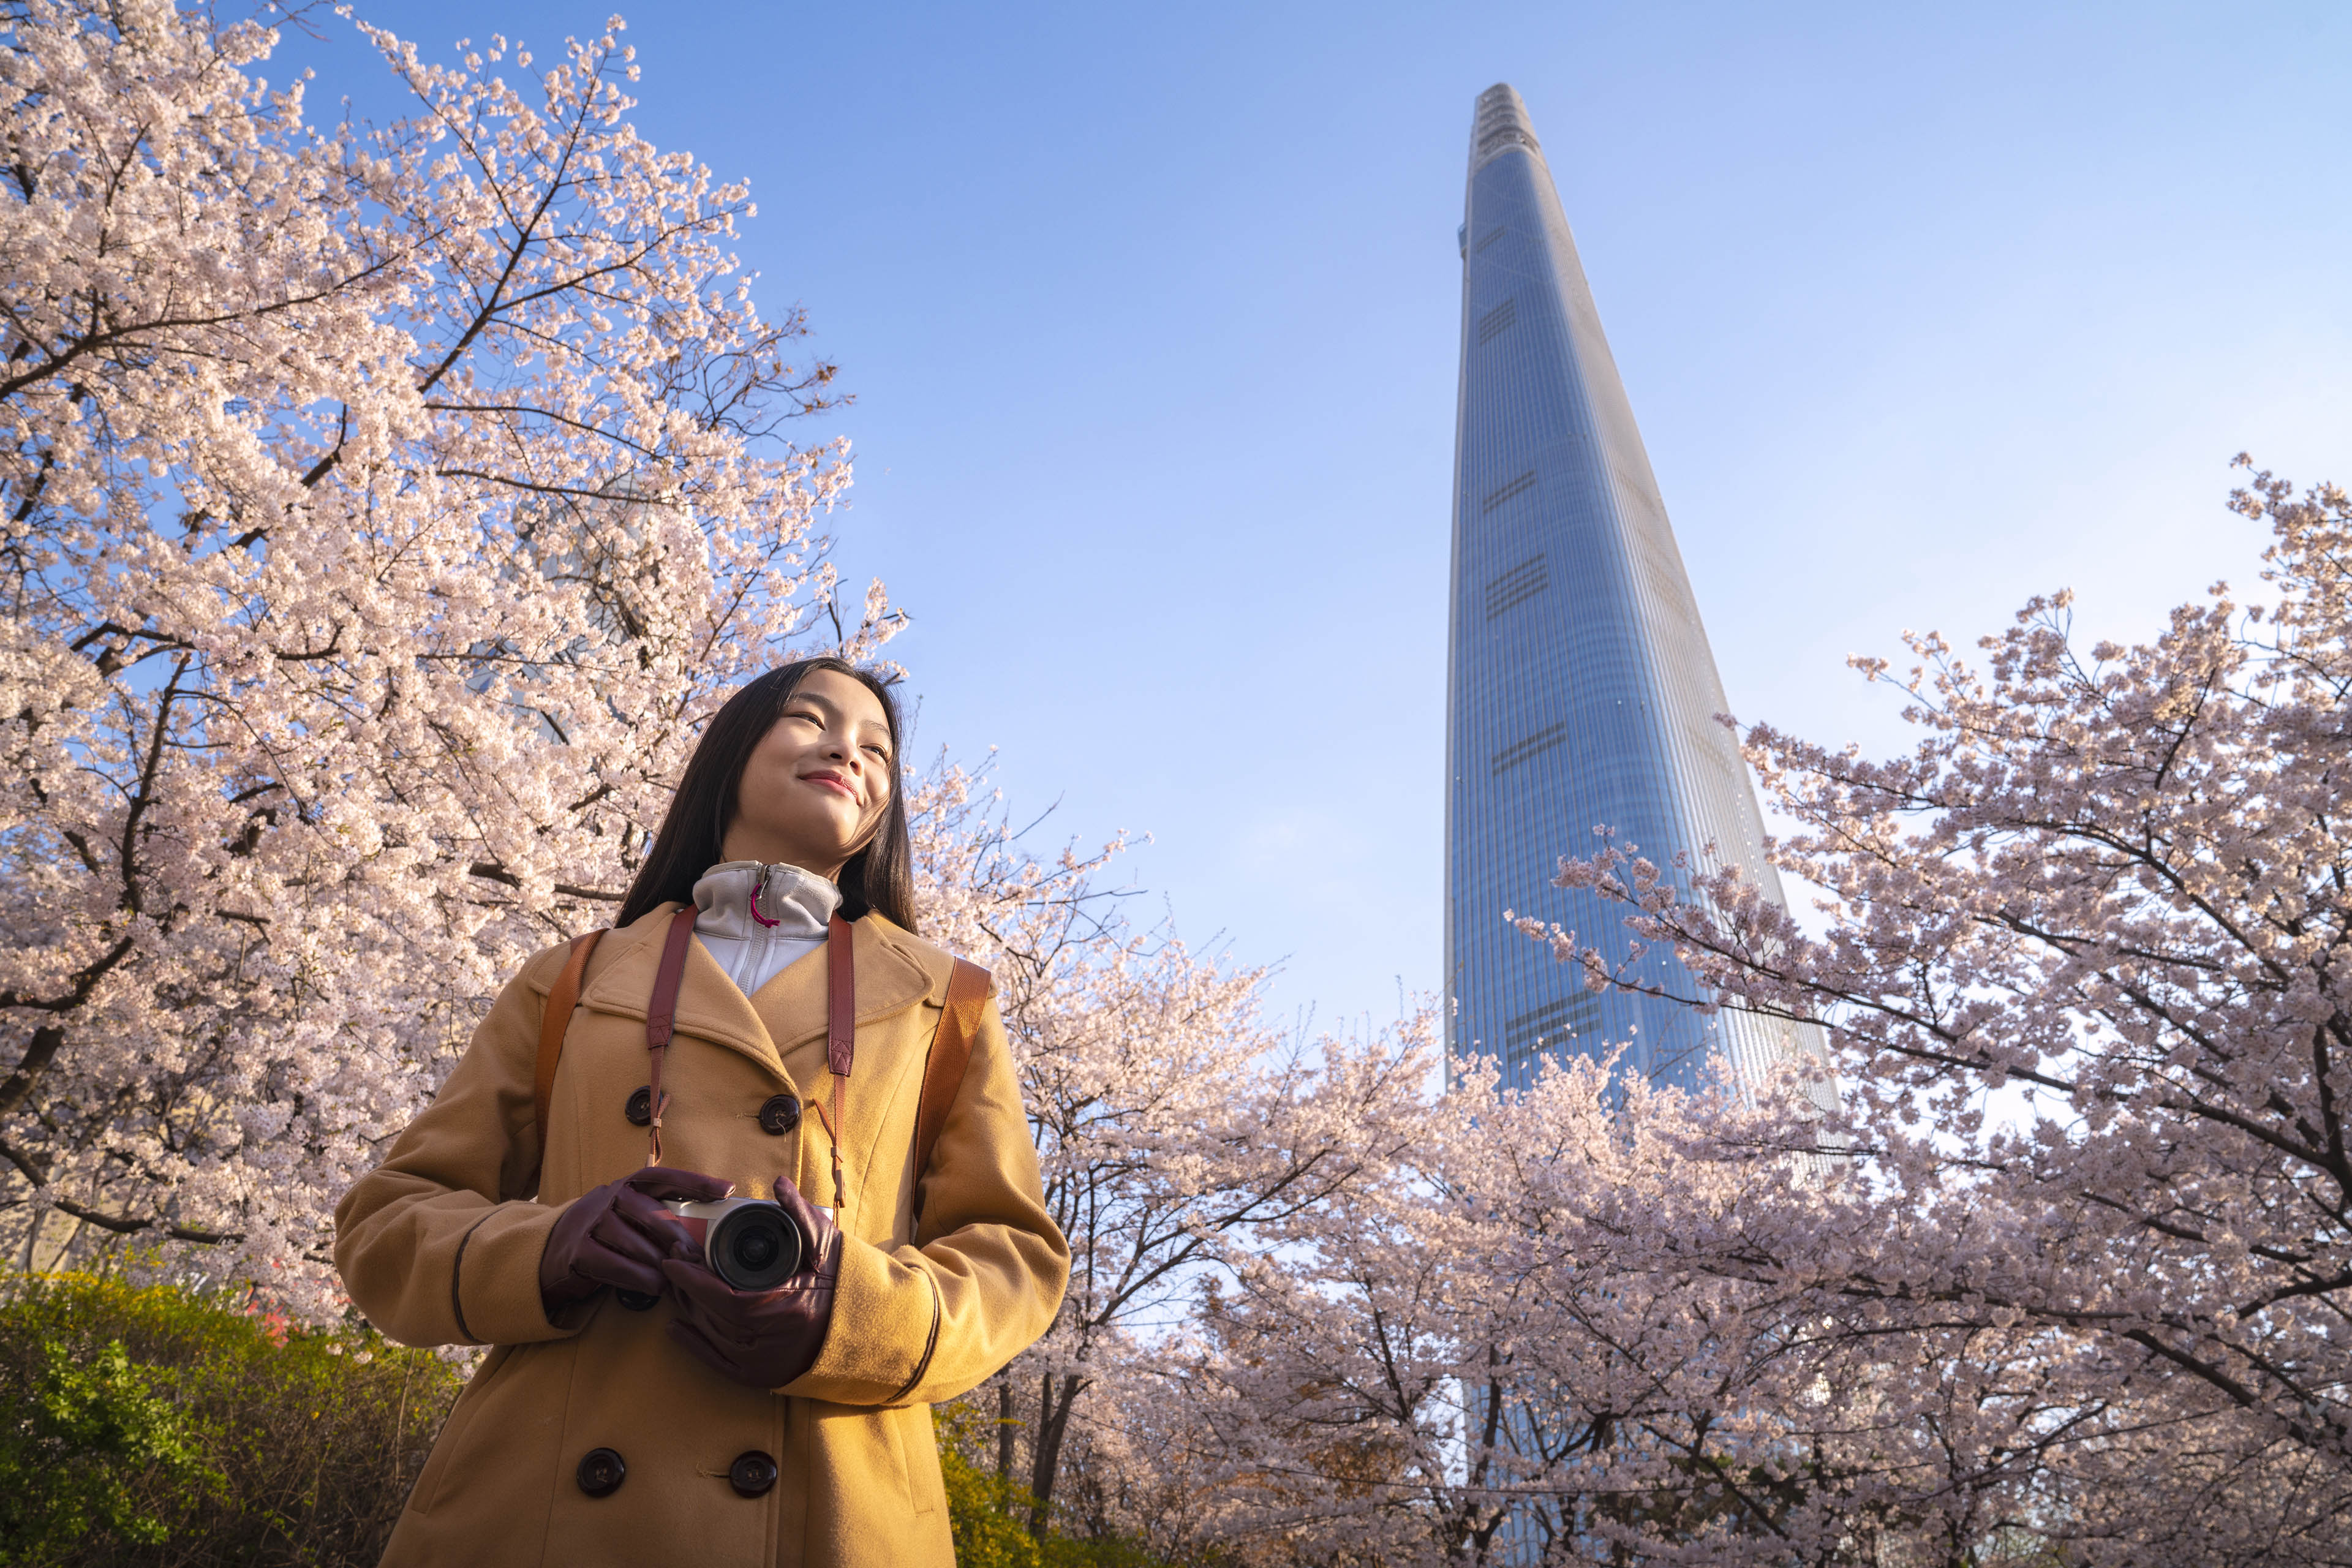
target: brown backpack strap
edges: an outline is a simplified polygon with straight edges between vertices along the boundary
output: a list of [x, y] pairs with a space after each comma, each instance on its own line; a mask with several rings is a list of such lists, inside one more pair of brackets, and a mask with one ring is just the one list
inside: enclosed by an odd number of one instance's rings
[[546, 999], [535, 1072], [533, 1096], [534, 1116], [540, 1158], [543, 1162], [549, 1126], [552, 1090], [568, 1024], [576, 1005], [587, 962], [605, 931], [599, 929], [573, 940], [568, 960]]
[[913, 1209], [919, 1217], [922, 1205], [922, 1184], [950, 1108], [961, 1087], [992, 981], [988, 972], [961, 958], [954, 963], [940, 1022], [926, 1061], [919, 1108], [915, 1148], [916, 1191]]

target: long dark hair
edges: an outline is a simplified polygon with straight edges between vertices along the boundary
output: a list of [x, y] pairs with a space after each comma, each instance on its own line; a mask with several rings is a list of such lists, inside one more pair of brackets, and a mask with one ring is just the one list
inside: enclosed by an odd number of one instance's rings
[[736, 814], [740, 776], [756, 746], [778, 721], [801, 682], [816, 672], [831, 669], [858, 681], [876, 695], [887, 717], [891, 750], [888, 801], [883, 819], [868, 843], [847, 859], [839, 875], [842, 918], [852, 921], [874, 911], [910, 932], [916, 929], [908, 825], [898, 766], [901, 735], [900, 715], [892, 692], [877, 676], [829, 655], [795, 661], [759, 676], [734, 693], [712, 717], [689, 761], [652, 847], [621, 906], [614, 924], [625, 927], [667, 901], [691, 902], [693, 886], [722, 856], [723, 834]]

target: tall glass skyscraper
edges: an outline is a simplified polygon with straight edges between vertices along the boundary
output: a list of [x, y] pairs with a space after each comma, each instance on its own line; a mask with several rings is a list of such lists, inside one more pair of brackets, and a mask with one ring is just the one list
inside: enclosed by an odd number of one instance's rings
[[[1820, 1050], [1813, 1032], [1724, 1011], [1711, 1019], [1664, 1000], [1583, 990], [1579, 973], [1504, 923], [1507, 909], [1559, 923], [1620, 960], [1628, 949], [1623, 907], [1549, 886], [1559, 857], [1593, 853], [1598, 825], [1663, 868], [1680, 853], [1737, 865], [1778, 901], [1780, 880], [1762, 853], [1759, 805], [1733, 736], [1714, 717], [1728, 708], [1666, 514], [1544, 157], [1518, 94], [1497, 84], [1476, 100], [1463, 229], [1463, 315], [1451, 585], [1447, 813], [1446, 987], [1453, 1048], [1500, 1058], [1507, 1083], [1525, 1083], [1540, 1059], [1626, 1045], [1620, 1070], [1692, 1087], [1717, 1052], [1745, 1079], [1791, 1049]], [[1669, 952], [1653, 950], [1639, 973], [1683, 995], [1696, 984]]]

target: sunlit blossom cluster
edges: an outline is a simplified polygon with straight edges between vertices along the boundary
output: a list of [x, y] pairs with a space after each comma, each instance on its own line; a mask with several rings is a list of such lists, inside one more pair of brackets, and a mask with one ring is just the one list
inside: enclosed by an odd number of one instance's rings
[[335, 1198], [440, 1082], [485, 1004], [526, 954], [606, 916], [660, 814], [697, 724], [729, 689], [798, 645], [869, 650], [891, 619], [877, 597], [840, 616], [817, 523], [847, 476], [840, 446], [794, 447], [779, 423], [827, 399], [830, 367], [800, 360], [801, 320], [762, 318], [728, 246], [750, 195], [636, 135], [623, 85], [635, 72], [617, 26], [536, 63], [499, 40], [452, 68], [364, 28], [410, 108], [387, 126], [314, 121], [303, 84], [262, 78], [275, 34], [149, 1], [27, 0], [0, 36], [0, 96], [11, 147], [0, 191], [0, 737], [1, 998], [12, 1033], [0, 1117], [19, 1262], [96, 1236], [208, 1243], [204, 1268], [268, 1278], [310, 1311], [332, 1310], [326, 1226]]
[[[2263, 473], [2235, 500], [2276, 531], [2259, 608], [2218, 587], [2144, 646], [2078, 645], [2063, 595], [2031, 602], [1975, 669], [1930, 636], [1904, 686], [1920, 742], [1884, 763], [1755, 727], [1748, 752], [1794, 831], [1780, 861], [1821, 891], [1822, 924], [1811, 929], [1722, 868], [1654, 866], [1608, 845], [1562, 861], [1559, 880], [1612, 898], [1649, 948], [1671, 947], [1706, 988], [1680, 1001], [1823, 1022], [1834, 1048], [1837, 1110], [1825, 1115], [1796, 1063], [1780, 1094], [1678, 1094], [1578, 1062], [1511, 1096], [1475, 1062], [1425, 1110], [1404, 1157], [1239, 1258], [1205, 1301], [1201, 1350], [1167, 1385], [1197, 1394], [1185, 1459], [1212, 1527], [1268, 1561], [2236, 1564], [2340, 1563], [2352, 1533], [2352, 1175], [2344, 1110], [2352, 1090], [2352, 500], [2329, 485], [2302, 494]], [[1609, 958], [1585, 935], [1522, 923], [1591, 984], [1658, 991], [1654, 966]]]

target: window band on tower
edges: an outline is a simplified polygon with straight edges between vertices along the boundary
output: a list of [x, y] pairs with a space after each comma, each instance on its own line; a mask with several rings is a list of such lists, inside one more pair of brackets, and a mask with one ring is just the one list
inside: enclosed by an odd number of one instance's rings
[[1485, 512], [1490, 512], [1535, 486], [1538, 478], [1536, 470], [1530, 469], [1522, 473], [1506, 484], [1487, 493], [1484, 499], [1481, 509]]
[[1549, 585], [1545, 556], [1540, 552], [1491, 579], [1486, 588], [1486, 619], [1491, 620], [1510, 609], [1541, 594]]
[[1498, 776], [1538, 754], [1564, 743], [1569, 738], [1567, 723], [1556, 721], [1495, 753], [1493, 760], [1493, 773]]
[[1520, 1014], [1508, 1020], [1501, 1041], [1506, 1054], [1515, 1054], [1523, 1046], [1559, 1028], [1577, 1034], [1598, 1024], [1601, 1008], [1600, 998], [1588, 994], [1559, 1001]]

